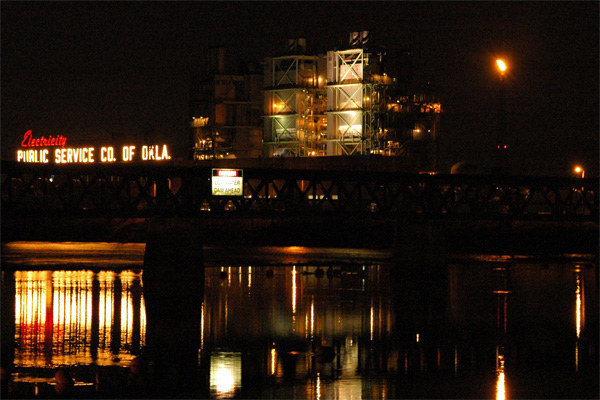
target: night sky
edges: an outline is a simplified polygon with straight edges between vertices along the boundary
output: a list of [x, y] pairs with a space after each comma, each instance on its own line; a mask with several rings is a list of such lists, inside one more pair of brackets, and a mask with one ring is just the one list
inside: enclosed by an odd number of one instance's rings
[[297, 2], [1, 2], [1, 131], [2, 159], [12, 159], [25, 131], [32, 130], [35, 136], [64, 135], [72, 143], [108, 144], [124, 140], [139, 141], [148, 136], [156, 143], [171, 142], [176, 156], [184, 157], [188, 130], [188, 99], [191, 76], [203, 70], [209, 46], [224, 45], [231, 63], [263, 61], [264, 57], [285, 55], [287, 38], [306, 37], [309, 54], [346, 47], [350, 31], [370, 30], [372, 42], [391, 49], [408, 48], [414, 50], [417, 81], [431, 81], [437, 87], [444, 112], [439, 136], [441, 172], [449, 172], [451, 164], [468, 160], [484, 166], [490, 163], [498, 126], [498, 75], [494, 60], [502, 56], [510, 66], [506, 79], [508, 140], [514, 171], [525, 174], [569, 175], [576, 163], [584, 166], [587, 176], [598, 177], [599, 123], [599, 2]]

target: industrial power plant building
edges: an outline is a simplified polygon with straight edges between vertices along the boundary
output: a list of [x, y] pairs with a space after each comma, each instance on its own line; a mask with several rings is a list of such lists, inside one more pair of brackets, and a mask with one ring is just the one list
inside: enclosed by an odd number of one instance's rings
[[412, 52], [405, 50], [389, 50], [370, 45], [369, 32], [352, 32], [346, 49], [328, 50], [327, 54], [307, 55], [305, 38], [288, 40], [287, 54], [265, 59], [262, 70], [256, 67], [232, 74], [226, 74], [225, 50], [221, 48], [210, 49], [208, 71], [193, 83], [190, 104], [192, 158], [196, 160], [219, 158], [298, 157], [377, 155], [409, 158], [421, 171], [436, 171], [436, 140], [439, 128], [441, 106], [436, 96], [428, 86], [414, 87], [412, 75]]

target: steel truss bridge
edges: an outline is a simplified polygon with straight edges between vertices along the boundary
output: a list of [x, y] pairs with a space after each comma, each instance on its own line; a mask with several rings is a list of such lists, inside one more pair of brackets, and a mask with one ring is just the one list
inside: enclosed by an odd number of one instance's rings
[[145, 218], [158, 216], [195, 217], [211, 214], [275, 218], [282, 215], [319, 215], [391, 217], [412, 215], [435, 219], [509, 220], [598, 221], [598, 180], [548, 177], [412, 174], [370, 170], [356, 171], [261, 168], [243, 168], [243, 196], [213, 196], [211, 190], [212, 167], [196, 166], [120, 164], [116, 165], [56, 165], [3, 162], [1, 174], [2, 218], [41, 215], [116, 218]]

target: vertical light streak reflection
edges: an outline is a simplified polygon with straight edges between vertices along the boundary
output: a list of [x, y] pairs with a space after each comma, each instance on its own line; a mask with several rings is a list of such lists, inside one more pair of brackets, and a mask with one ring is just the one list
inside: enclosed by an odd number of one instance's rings
[[[129, 328], [133, 326], [133, 322], [132, 303], [129, 291], [124, 291], [124, 296], [121, 302], [121, 319], [120, 323], [121, 333], [121, 337], [122, 343], [127, 343], [129, 337], [130, 332]], [[127, 286], [124, 281], [123, 289]]]
[[458, 363], [459, 365], [458, 358], [458, 346], [455, 346], [454, 351], [454, 375], [456, 376], [458, 372]]
[[316, 400], [320, 400], [321, 398], [321, 384], [320, 373], [317, 373], [316, 384]]
[[205, 301], [202, 302], [201, 311], [201, 317], [200, 330], [201, 328], [200, 337], [201, 341], [200, 348], [204, 350], [204, 346], [205, 326], [205, 311], [206, 313], [205, 306]]
[[64, 324], [64, 309], [62, 306], [61, 308], [63, 291], [58, 284], [58, 282], [56, 282], [54, 291], [53, 296], [53, 314], [56, 319], [56, 336], [57, 334], [56, 341], [57, 345], [60, 341], [60, 333]]
[[577, 272], [576, 283], [576, 308], [575, 312], [576, 318], [576, 331], [577, 339], [580, 338], [583, 325], [584, 316], [583, 299], [583, 284], [582, 279], [581, 272], [578, 268]]
[[146, 331], [147, 323], [146, 318], [146, 314], [145, 301], [143, 297], [141, 299], [140, 321], [140, 344], [141, 346], [145, 346]]
[[370, 340], [373, 341], [374, 337], [374, 308], [373, 303], [371, 300], [370, 315]]
[[579, 372], [579, 342], [577, 341], [575, 345], [575, 368], [576, 372]]
[[506, 400], [505, 364], [505, 358], [502, 347], [496, 347], [496, 371], [497, 375], [496, 390], [496, 400]]
[[133, 300], [133, 296], [132, 287], [134, 282], [135, 276], [129, 273], [121, 273], [122, 289], [121, 314], [121, 337], [122, 343], [127, 343], [131, 342], [134, 323]]
[[113, 312], [114, 296], [112, 283], [114, 280], [114, 273], [112, 272], [104, 271], [99, 273], [98, 277], [100, 284], [100, 302], [99, 306], [100, 312], [99, 311], [100, 340], [99, 338], [100, 346], [103, 348], [109, 344], [112, 332]]
[[64, 346], [63, 340], [64, 338], [64, 334], [67, 329], [65, 321], [67, 320], [65, 315], [66, 309], [65, 302], [65, 291], [64, 282], [56, 276], [58, 275], [56, 273], [53, 278], [54, 284], [54, 299], [56, 311], [56, 316], [58, 317], [57, 324], [56, 339], [53, 345], [60, 347]]
[[[114, 329], [120, 329], [121, 337], [118, 353], [127, 352], [145, 344], [146, 323], [145, 306], [139, 290], [134, 290], [135, 283], [139, 286], [139, 278], [135, 273], [123, 272], [119, 274], [123, 283], [119, 290], [121, 301], [116, 304], [114, 289], [116, 274], [112, 272], [101, 272], [97, 274], [91, 271], [16, 271], [15, 276], [15, 314], [16, 364], [23, 366], [44, 366], [93, 362], [107, 360], [110, 356], [107, 346], [111, 344], [111, 334]], [[114, 326], [120, 321], [114, 321], [115, 306], [123, 316], [120, 325]], [[133, 304], [135, 292], [137, 297], [137, 304]], [[99, 359], [98, 349], [101, 350]]]
[[229, 304], [229, 297], [227, 293], [225, 297], [224, 312], [224, 322], [225, 334], [227, 334], [228, 330], [228, 324]]
[[294, 264], [292, 271], [292, 312], [295, 316], [296, 313], [297, 299], [297, 285], [296, 280], [297, 274], [296, 267]]
[[275, 375], [276, 371], [277, 359], [277, 353], [275, 348], [273, 347], [270, 352], [270, 373], [271, 375]]
[[310, 319], [310, 330], [311, 338], [315, 337], [314, 336], [314, 324], [315, 320], [314, 313], [314, 296], [311, 296], [311, 300]]
[[310, 333], [309, 324], [309, 314], [308, 311], [305, 315], [305, 323], [304, 329], [305, 335], [304, 333], [305, 338], [308, 338]]
[[86, 303], [86, 311], [85, 311], [87, 316], [86, 321], [88, 321], [89, 325], [87, 326], [86, 331], [90, 329], [90, 333], [92, 329], [93, 317], [93, 304], [92, 287], [92, 283], [93, 273], [86, 281], [87, 286], [86, 289], [87, 298]]
[[579, 340], [580, 340], [585, 318], [585, 311], [584, 306], [585, 302], [584, 293], [584, 289], [582, 273], [579, 265], [577, 265], [575, 270], [576, 272], [576, 288], [575, 293], [576, 297], [575, 306], [575, 324], [576, 332], [575, 355], [575, 368], [576, 372], [579, 372]]
[[44, 337], [44, 344], [46, 364], [50, 364], [52, 360], [53, 335], [54, 327], [53, 288], [53, 284], [52, 277], [49, 271], [44, 274], [45, 278], [44, 279], [45, 284], [44, 288], [46, 301], [46, 307]]
[[498, 372], [498, 375], [496, 389], [496, 400], [505, 400], [506, 398], [505, 383], [505, 374], [503, 370]]

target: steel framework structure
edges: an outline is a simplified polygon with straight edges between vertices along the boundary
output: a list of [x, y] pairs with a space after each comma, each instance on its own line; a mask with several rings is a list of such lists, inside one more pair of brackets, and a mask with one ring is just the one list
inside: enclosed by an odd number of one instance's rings
[[317, 70], [318, 56], [290, 55], [271, 59], [268, 63], [267, 71], [265, 75], [265, 108], [264, 153], [265, 157], [291, 155], [298, 156], [325, 155], [321, 143], [327, 121], [324, 121], [323, 106], [325, 90], [320, 85]]
[[330, 120], [328, 127], [327, 138], [328, 142], [327, 155], [344, 155], [377, 153], [382, 147], [380, 141], [382, 134], [380, 113], [382, 105], [380, 101], [386, 98], [380, 94], [385, 86], [375, 82], [372, 76], [368, 76], [365, 70], [369, 65], [370, 54], [366, 52], [361, 48], [339, 51], [329, 51], [327, 57], [328, 66], [327, 73], [328, 82], [327, 89], [327, 96], [328, 102], [327, 113]]
[[324, 214], [396, 217], [410, 215], [419, 215], [432, 218], [536, 220], [580, 220], [598, 222], [598, 181], [594, 179], [580, 179], [541, 177], [436, 175], [381, 172], [334, 171], [267, 169], [244, 169], [244, 195], [236, 197], [216, 196], [211, 195], [211, 167], [145, 166], [119, 165], [60, 167], [49, 165], [32, 165], [2, 162], [2, 215], [43, 215], [100, 216], [110, 218], [134, 218], [159, 215], [184, 216], [209, 212], [273, 216], [281, 213], [307, 215]]

